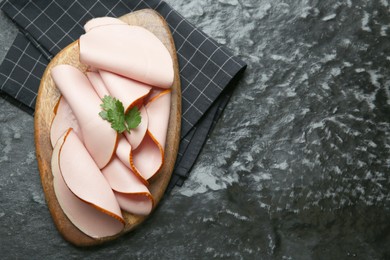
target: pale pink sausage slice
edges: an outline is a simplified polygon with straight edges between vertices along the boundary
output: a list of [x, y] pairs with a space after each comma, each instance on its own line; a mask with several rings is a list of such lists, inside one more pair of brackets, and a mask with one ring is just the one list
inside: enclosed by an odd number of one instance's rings
[[80, 128], [76, 118], [75, 117], [69, 105], [66, 101], [64, 97], [61, 97], [59, 100], [57, 105], [56, 114], [52, 122], [50, 132], [50, 137], [52, 146], [53, 148], [57, 141], [69, 128], [72, 128], [75, 133], [77, 134], [80, 139], [82, 139], [82, 136]]
[[106, 71], [100, 70], [99, 72], [102, 79], [108, 91], [112, 97], [114, 97], [122, 102], [124, 107], [126, 111], [135, 105], [140, 102], [142, 103], [144, 97], [148, 95], [152, 87], [143, 83], [121, 76], [117, 74]]
[[146, 106], [149, 120], [148, 131], [138, 149], [131, 150], [130, 157], [130, 165], [132, 170], [147, 180], [153, 177], [161, 167], [164, 161], [164, 151], [169, 119], [170, 112], [171, 90], [166, 90], [151, 99]]
[[120, 192], [127, 193], [146, 193], [150, 194], [149, 190], [141, 180], [128, 168], [115, 156], [113, 158], [107, 166], [101, 170], [103, 174], [113, 190]]
[[81, 129], [82, 134], [85, 146], [100, 169], [107, 165], [113, 155], [117, 139], [117, 132], [111, 128], [110, 123], [104, 120], [99, 116], [101, 100], [96, 93], [85, 75], [76, 68], [69, 65], [58, 65], [52, 69], [51, 74], [54, 81], [61, 93], [66, 99], [76, 117]]
[[168, 125], [170, 113], [171, 103], [171, 90], [167, 90], [162, 92], [156, 96], [147, 103], [146, 108], [148, 114], [149, 122], [148, 126], [148, 130], [156, 141], [160, 144], [163, 149], [164, 149], [168, 129]]
[[132, 170], [137, 174], [147, 181], [155, 175], [161, 167], [163, 163], [163, 152], [161, 148], [152, 138], [149, 131], [148, 131], [139, 147], [135, 150], [131, 150], [130, 155], [130, 165]]
[[130, 168], [130, 159], [131, 145], [123, 135], [119, 135], [117, 147], [115, 153], [116, 151], [116, 156], [120, 159], [123, 164], [129, 168]]
[[61, 148], [59, 156], [59, 167], [64, 180], [70, 190], [78, 197], [84, 201], [93, 205], [98, 208], [103, 210], [123, 222], [123, 219], [120, 209], [112, 190], [91, 156], [73, 131], [70, 130]]
[[116, 197], [121, 208], [126, 211], [134, 214], [143, 215], [147, 215], [151, 212], [153, 205], [153, 199], [148, 189], [142, 181], [129, 169], [115, 156], [106, 167], [101, 170], [103, 174], [113, 190]]
[[171, 88], [174, 78], [173, 63], [170, 54], [161, 41], [151, 32], [141, 27], [136, 26], [108, 25], [106, 26], [100, 26], [96, 27], [80, 37], [79, 43], [80, 47], [80, 61], [90, 66], [116, 73], [153, 86], [164, 88]]
[[90, 71], [86, 73], [87, 77], [89, 80], [95, 91], [98, 95], [101, 100], [105, 95], [109, 96], [110, 95], [99, 73], [94, 71]]
[[124, 25], [128, 26], [128, 24], [116, 18], [110, 17], [98, 17], [100, 18], [95, 18], [88, 21], [84, 26], [85, 31], [87, 32], [96, 27], [104, 25]]
[[147, 196], [140, 194], [119, 193], [114, 191], [115, 194], [118, 202], [121, 206], [123, 210], [139, 215], [149, 215], [153, 207], [153, 203], [152, 203], [150, 198]]
[[131, 154], [132, 148], [130, 144], [126, 138], [122, 135], [119, 136], [119, 138], [116, 153], [117, 158], [128, 168], [132, 170], [134, 174], [136, 174], [139, 178], [145, 185], [149, 185], [149, 184], [145, 177], [141, 175], [138, 171], [134, 171], [135, 167], [131, 165]]
[[52, 155], [52, 162], [51, 160], [53, 179], [53, 184], [55, 193], [60, 206], [64, 213], [73, 224], [85, 234], [94, 238], [99, 238], [116, 235], [122, 230], [124, 226], [123, 222], [107, 213], [95, 207], [91, 204], [85, 202], [76, 196], [68, 187], [64, 181], [59, 166], [59, 153], [65, 139], [66, 133], [65, 133], [58, 141], [54, 148]]

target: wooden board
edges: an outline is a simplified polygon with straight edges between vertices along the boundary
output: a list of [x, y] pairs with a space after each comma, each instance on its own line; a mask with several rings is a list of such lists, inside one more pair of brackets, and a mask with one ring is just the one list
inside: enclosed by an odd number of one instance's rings
[[[37, 99], [35, 113], [35, 133], [36, 153], [41, 180], [47, 203], [54, 222], [62, 236], [68, 241], [78, 246], [88, 246], [100, 244], [114, 239], [121, 235], [130, 231], [142, 223], [147, 218], [143, 216], [138, 216], [125, 212], [123, 214], [126, 224], [124, 230], [116, 236], [99, 239], [95, 239], [86, 235], [73, 225], [64, 214], [57, 201], [53, 186], [53, 178], [51, 170], [51, 156], [53, 151], [50, 141], [50, 129], [51, 123], [54, 117], [54, 108], [59, 99], [60, 94], [51, 77], [51, 69], [58, 64], [70, 64], [80, 69], [85, 72], [87, 67], [79, 62], [79, 53], [78, 42], [76, 41], [60, 52], [49, 64], [42, 78]], [[128, 14], [119, 18], [131, 25], [136, 25], [144, 27], [156, 35], [163, 43], [169, 51], [173, 60], [175, 75], [174, 83], [172, 87], [172, 93], [170, 117], [165, 152], [164, 163], [160, 171], [152, 180], [149, 188], [155, 200], [154, 208], [157, 206], [165, 191], [171, 176], [177, 155], [180, 135], [181, 115], [181, 92], [178, 67], [178, 63], [174, 43], [168, 26], [165, 21], [159, 14], [151, 10], [146, 9]]]

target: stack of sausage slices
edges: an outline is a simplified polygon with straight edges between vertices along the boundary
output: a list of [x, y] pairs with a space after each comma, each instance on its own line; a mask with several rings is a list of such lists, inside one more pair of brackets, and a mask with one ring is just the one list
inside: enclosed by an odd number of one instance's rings
[[[90, 67], [85, 74], [71, 65], [58, 65], [51, 70], [51, 76], [61, 93], [61, 97], [56, 107], [55, 115], [51, 127], [51, 140], [53, 148], [52, 169], [55, 194], [62, 209], [71, 222], [85, 234], [94, 238], [111, 236], [119, 233], [124, 227], [125, 223], [121, 210], [138, 215], [148, 215], [151, 211], [154, 203], [153, 198], [148, 189], [148, 183], [159, 170], [163, 163], [165, 142], [167, 133], [171, 98], [171, 88], [174, 78], [173, 64], [169, 52], [156, 36], [142, 27], [131, 26], [117, 19], [105, 17], [91, 20], [85, 26], [86, 33], [79, 38], [80, 62]], [[134, 111], [141, 121], [129, 131], [125, 129], [118, 131], [113, 125], [124, 123], [121, 115]], [[104, 111], [105, 106], [111, 106], [110, 111]], [[108, 116], [112, 121], [107, 120]]]

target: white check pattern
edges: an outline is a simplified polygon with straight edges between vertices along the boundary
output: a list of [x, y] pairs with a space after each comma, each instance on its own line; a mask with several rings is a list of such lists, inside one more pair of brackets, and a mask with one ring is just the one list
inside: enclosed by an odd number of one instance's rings
[[[148, 8], [158, 11], [166, 20], [172, 32], [178, 55], [182, 88], [182, 126], [180, 150], [176, 168], [181, 170], [179, 176], [186, 177], [202, 146], [211, 127], [218, 117], [217, 112], [223, 109], [225, 102], [218, 101], [222, 96], [226, 100], [226, 95], [220, 95], [235, 75], [246, 66], [243, 62], [191, 24], [162, 0], [121, 0], [117, 1], [103, 0], [87, 0], [67, 1], [55, 0], [51, 1], [41, 0], [7, 0], [1, 3], [1, 8], [20, 28], [20, 32], [0, 68], [0, 92], [2, 96], [8, 95], [19, 101], [21, 107], [33, 113], [40, 78], [50, 59], [63, 48], [77, 39], [83, 32], [83, 26], [85, 22], [94, 17], [105, 16], [112, 16], [117, 17], [132, 11]], [[190, 160], [186, 157], [190, 154]]]

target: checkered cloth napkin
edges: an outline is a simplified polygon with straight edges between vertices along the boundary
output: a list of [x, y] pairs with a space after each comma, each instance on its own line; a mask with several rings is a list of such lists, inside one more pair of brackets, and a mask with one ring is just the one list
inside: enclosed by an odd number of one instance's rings
[[160, 0], [81, 0], [71, 1], [51, 0], [7, 0], [0, 4], [1, 8], [18, 26], [20, 30], [14, 42], [0, 67], [0, 92], [2, 97], [9, 100], [28, 112], [33, 114], [40, 79], [49, 61], [63, 48], [77, 39], [84, 33], [83, 25], [93, 17], [108, 16], [118, 17], [132, 11], [148, 8], [154, 9], [165, 18], [172, 32], [178, 56], [182, 89], [182, 122], [181, 139], [177, 161], [168, 191], [175, 185], [181, 186], [183, 182], [188, 175], [206, 139], [209, 132], [219, 117], [229, 98], [229, 89], [237, 75], [246, 68], [246, 64], [212, 39], [187, 21], [166, 3]]

